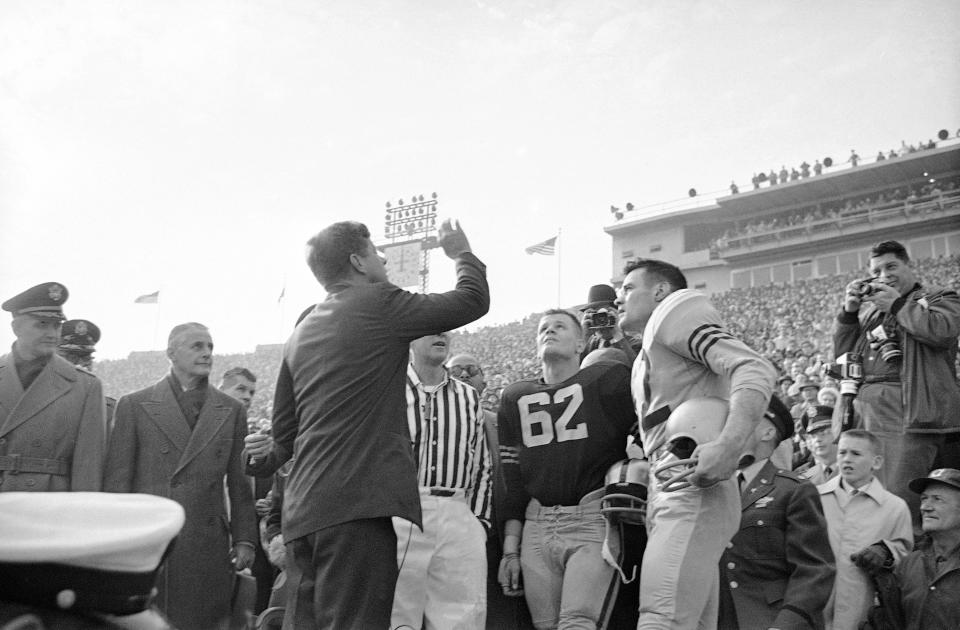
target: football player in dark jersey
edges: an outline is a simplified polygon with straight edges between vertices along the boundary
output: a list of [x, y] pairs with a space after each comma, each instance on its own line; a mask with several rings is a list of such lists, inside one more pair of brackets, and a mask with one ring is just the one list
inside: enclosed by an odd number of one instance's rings
[[498, 418], [501, 464], [507, 488], [504, 509], [506, 524], [503, 555], [499, 578], [506, 594], [525, 595], [536, 628], [549, 628], [587, 622], [592, 627], [602, 627], [617, 593], [619, 576], [601, 557], [606, 524], [600, 510], [606, 471], [624, 457], [628, 437], [637, 425], [630, 391], [630, 369], [622, 363], [600, 361], [580, 370], [580, 355], [584, 344], [580, 321], [565, 310], [550, 310], [539, 320], [537, 346], [542, 366], [542, 378], [514, 383], [504, 391]]

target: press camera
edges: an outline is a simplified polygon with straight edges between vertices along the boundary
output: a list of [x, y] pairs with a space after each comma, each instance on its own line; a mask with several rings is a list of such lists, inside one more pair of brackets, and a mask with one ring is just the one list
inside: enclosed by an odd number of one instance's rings
[[617, 314], [610, 308], [603, 307], [598, 309], [591, 309], [584, 312], [582, 322], [583, 326], [590, 332], [596, 332], [608, 329], [613, 329], [617, 323]]
[[871, 283], [879, 282], [879, 277], [872, 277], [859, 280], [856, 290], [860, 299], [870, 296], [877, 292], [879, 289]]
[[856, 395], [860, 385], [863, 381], [863, 372], [862, 355], [854, 352], [847, 352], [836, 358], [834, 362], [824, 364], [821, 368], [821, 373], [839, 381], [841, 394]]

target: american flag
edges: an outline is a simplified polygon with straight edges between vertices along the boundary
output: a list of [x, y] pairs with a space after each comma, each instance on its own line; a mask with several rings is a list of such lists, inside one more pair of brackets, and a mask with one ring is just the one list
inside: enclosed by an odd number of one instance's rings
[[526, 248], [525, 251], [528, 255], [539, 254], [551, 256], [555, 254], [557, 236], [554, 236], [546, 240]]

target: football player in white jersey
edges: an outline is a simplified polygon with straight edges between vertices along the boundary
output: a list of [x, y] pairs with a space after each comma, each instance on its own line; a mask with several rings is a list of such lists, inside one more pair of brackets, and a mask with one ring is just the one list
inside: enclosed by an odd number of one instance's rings
[[[633, 367], [632, 386], [644, 449], [651, 463], [647, 522], [649, 535], [641, 573], [639, 629], [717, 628], [719, 561], [724, 548], [739, 528], [740, 502], [737, 484], [732, 477], [757, 423], [761, 420], [774, 387], [775, 371], [769, 362], [729, 333], [715, 308], [702, 293], [688, 289], [685, 277], [677, 267], [662, 261], [641, 259], [628, 264], [617, 301], [623, 331], [642, 336], [642, 349]], [[717, 438], [698, 445], [694, 455], [698, 460], [688, 488], [665, 492], [655, 473], [659, 459], [666, 455], [666, 422], [672, 411], [688, 399], [719, 398], [729, 401], [727, 416], [716, 421], [723, 426]]]

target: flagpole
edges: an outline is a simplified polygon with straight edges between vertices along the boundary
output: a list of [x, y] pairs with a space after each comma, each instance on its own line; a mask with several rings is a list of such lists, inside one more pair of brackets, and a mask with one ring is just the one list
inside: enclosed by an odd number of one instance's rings
[[158, 290], [156, 304], [154, 319], [152, 350], [157, 349], [158, 341], [157, 343], [158, 334], [159, 320], [160, 302], [161, 296], [163, 292], [161, 284], [161, 288], [162, 289]]
[[283, 284], [280, 296], [278, 300], [279, 304], [279, 319], [278, 332], [282, 340], [283, 338], [283, 332], [285, 329], [285, 312], [286, 298], [285, 294], [287, 279], [286, 272], [283, 277]]
[[562, 255], [561, 236], [561, 227], [558, 226], [557, 233], [556, 247], [557, 259], [557, 307], [562, 309], [561, 294], [561, 289], [562, 285], [561, 280], [561, 259]]

